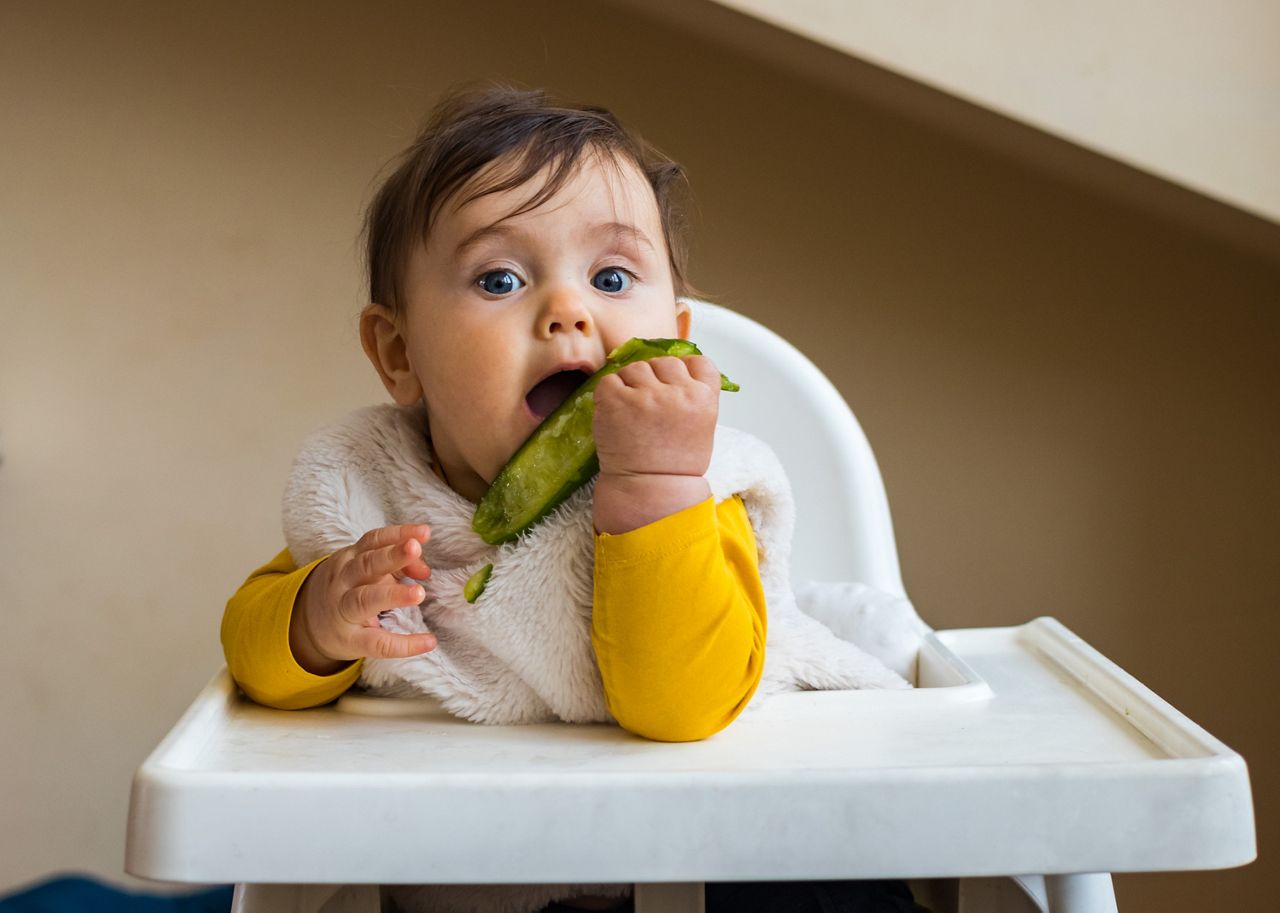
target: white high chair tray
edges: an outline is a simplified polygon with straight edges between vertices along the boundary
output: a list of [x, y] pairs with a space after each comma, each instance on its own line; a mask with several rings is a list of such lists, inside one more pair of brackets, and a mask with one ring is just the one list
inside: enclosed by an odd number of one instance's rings
[[349, 696], [336, 706], [293, 713], [265, 709], [239, 696], [224, 671], [217, 676], [137, 773], [132, 793], [126, 869], [134, 875], [170, 881], [276, 883], [646, 882], [956, 876], [1219, 868], [1243, 864], [1255, 857], [1254, 826], [1244, 760], [1051, 618], [1018, 627], [946, 631], [930, 635], [920, 655], [920, 688], [909, 692], [814, 692], [776, 696], [707, 741], [678, 744], [651, 743], [611, 725], [482, 726], [452, 718], [432, 703]]

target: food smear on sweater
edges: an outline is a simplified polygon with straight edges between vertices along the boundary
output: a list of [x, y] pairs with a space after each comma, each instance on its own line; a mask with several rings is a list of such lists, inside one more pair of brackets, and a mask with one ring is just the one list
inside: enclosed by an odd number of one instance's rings
[[[681, 339], [648, 339], [632, 338], [610, 353], [604, 364], [541, 422], [499, 473], [477, 507], [471, 526], [487, 544], [510, 542], [538, 522], [598, 472], [599, 466], [592, 431], [594, 405], [593, 390], [603, 377], [635, 362], [663, 356], [683, 357], [703, 354], [693, 342]], [[721, 373], [721, 390], [736, 393], [740, 388]]]

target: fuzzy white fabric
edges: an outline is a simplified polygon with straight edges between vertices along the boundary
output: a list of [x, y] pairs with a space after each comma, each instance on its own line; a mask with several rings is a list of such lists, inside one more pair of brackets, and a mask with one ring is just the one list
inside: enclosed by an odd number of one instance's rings
[[917, 659], [922, 638], [932, 630], [917, 614], [911, 602], [905, 597], [886, 593], [859, 582], [829, 582], [808, 581], [795, 584], [795, 595], [800, 611], [821, 622], [839, 638], [854, 643], [908, 681], [915, 681], [917, 676]]
[[[429, 523], [433, 529], [423, 553], [431, 572], [425, 602], [386, 614], [382, 626], [396, 632], [433, 631], [440, 641], [435, 651], [403, 660], [365, 660], [360, 685], [377, 694], [436, 696], [451, 713], [483, 724], [610, 721], [590, 638], [595, 540], [591, 507], [593, 484], [587, 484], [516, 542], [491, 547], [470, 528], [475, 505], [447, 487], [433, 472], [423, 409], [385, 405], [363, 409], [308, 438], [295, 462], [283, 500], [286, 543], [299, 566], [351, 544], [371, 529], [398, 523]], [[859, 597], [867, 652], [800, 610], [790, 584], [790, 549], [795, 517], [789, 482], [772, 449], [748, 433], [719, 426], [707, 478], [716, 501], [741, 495], [757, 540], [760, 577], [767, 604], [768, 630], [763, 678], [752, 704], [780, 691], [908, 687], [920, 632], [907, 622], [916, 615], [909, 605], [814, 583], [803, 589], [807, 601], [834, 616], [839, 598]], [[626, 886], [581, 885], [428, 887], [397, 890], [397, 904], [413, 911], [453, 910], [480, 913], [526, 913], [557, 899], [584, 893], [620, 893]], [[487, 563], [494, 568], [478, 602], [469, 605], [461, 594], [467, 580]]]

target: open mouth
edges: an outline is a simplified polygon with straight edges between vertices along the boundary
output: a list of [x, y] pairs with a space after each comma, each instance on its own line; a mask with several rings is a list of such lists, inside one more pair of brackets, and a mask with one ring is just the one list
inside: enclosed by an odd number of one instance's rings
[[582, 370], [573, 369], [556, 372], [536, 384], [526, 396], [526, 403], [529, 409], [539, 421], [543, 420], [560, 405], [586, 381], [590, 375]]

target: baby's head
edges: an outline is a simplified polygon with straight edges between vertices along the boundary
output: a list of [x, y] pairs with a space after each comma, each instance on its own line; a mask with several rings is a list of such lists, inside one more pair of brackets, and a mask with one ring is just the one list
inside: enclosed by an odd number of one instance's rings
[[365, 223], [371, 302], [361, 317], [362, 344], [394, 400], [403, 405], [424, 401], [434, 449], [451, 487], [477, 501], [504, 464], [540, 421], [606, 359], [607, 352], [632, 337], [688, 337], [686, 246], [681, 208], [682, 169], [622, 128], [612, 114], [600, 108], [557, 106], [539, 92], [493, 89], [456, 95], [441, 104], [371, 203]]

